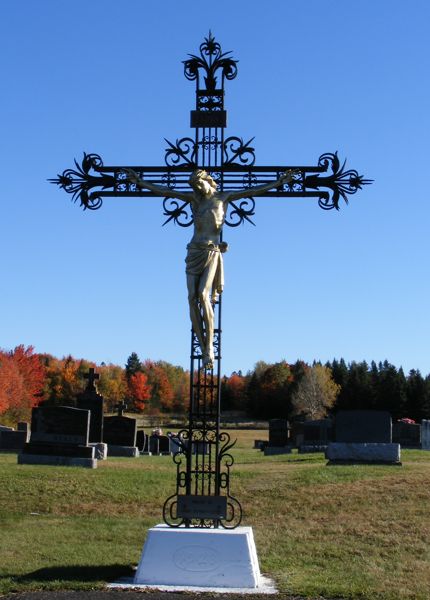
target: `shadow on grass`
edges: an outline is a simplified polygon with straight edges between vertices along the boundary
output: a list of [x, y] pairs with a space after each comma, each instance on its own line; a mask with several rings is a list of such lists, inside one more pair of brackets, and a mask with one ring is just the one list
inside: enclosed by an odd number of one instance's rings
[[135, 571], [128, 565], [113, 564], [115, 565], [80, 566], [76, 565], [51, 567], [39, 569], [23, 575], [8, 575], [18, 583], [36, 582], [64, 581], [95, 582], [103, 581], [110, 582], [117, 580], [123, 577], [130, 577], [134, 576]]

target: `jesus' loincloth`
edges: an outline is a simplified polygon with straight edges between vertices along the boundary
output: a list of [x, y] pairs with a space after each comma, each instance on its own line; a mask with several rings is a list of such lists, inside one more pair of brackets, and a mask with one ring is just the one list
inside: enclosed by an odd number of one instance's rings
[[224, 274], [222, 252], [226, 250], [227, 244], [216, 245], [212, 243], [208, 243], [190, 242], [187, 246], [187, 255], [185, 260], [186, 264], [186, 274], [197, 277], [201, 277], [204, 273], [209, 271], [209, 267], [214, 266], [215, 272], [212, 284], [212, 299], [222, 292], [224, 285]]

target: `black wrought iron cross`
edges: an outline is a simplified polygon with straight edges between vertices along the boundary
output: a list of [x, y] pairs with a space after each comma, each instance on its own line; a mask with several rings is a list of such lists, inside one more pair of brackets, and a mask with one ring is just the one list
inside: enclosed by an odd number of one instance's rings
[[[217, 182], [220, 189], [237, 189], [250, 188], [250, 197], [238, 203], [232, 203], [225, 223], [229, 226], [236, 226], [254, 215], [255, 203], [252, 197], [252, 187], [278, 179], [279, 175], [289, 169], [295, 170], [294, 180], [265, 194], [266, 196], [316, 198], [320, 207], [326, 210], [338, 209], [341, 198], [348, 204], [348, 197], [373, 181], [362, 177], [355, 169], [345, 170], [345, 162], [341, 163], [336, 152], [322, 154], [315, 166], [290, 165], [255, 166], [255, 151], [252, 145], [253, 138], [245, 142], [238, 136], [223, 137], [227, 121], [224, 106], [224, 86], [226, 80], [233, 80], [237, 74], [237, 61], [230, 57], [230, 52], [222, 53], [219, 45], [210, 33], [200, 47], [200, 55], [191, 55], [183, 62], [185, 77], [189, 80], [196, 81], [196, 109], [191, 112], [191, 126], [195, 131], [195, 137], [184, 137], [173, 142], [166, 139], [165, 166], [105, 166], [99, 154], [85, 153], [80, 165], [75, 159], [75, 168], [65, 170], [55, 178], [48, 180], [63, 189], [85, 209], [96, 210], [102, 206], [103, 197], [155, 196], [153, 192], [141, 190], [127, 180], [125, 169], [132, 169], [149, 182], [164, 185], [179, 191], [189, 191], [188, 180], [189, 174], [198, 167], [207, 170]], [[163, 203], [165, 224], [173, 220], [177, 224], [186, 227], [192, 225], [192, 216], [186, 203], [166, 198]]]
[[128, 406], [124, 401], [120, 401], [115, 407], [116, 408], [118, 412], [118, 416], [122, 417], [124, 413], [125, 410], [127, 410], [127, 406]]
[[[347, 203], [348, 197], [372, 181], [362, 177], [356, 170], [345, 170], [345, 163], [340, 162], [336, 153], [323, 153], [315, 166], [296, 166], [288, 165], [256, 166], [252, 139], [247, 141], [235, 136], [225, 137], [227, 117], [224, 107], [224, 84], [237, 76], [237, 61], [232, 58], [230, 52], [223, 53], [218, 43], [210, 33], [200, 46], [200, 55], [190, 55], [184, 62], [184, 72], [187, 79], [196, 82], [196, 108], [191, 113], [191, 128], [195, 130], [193, 137], [184, 137], [173, 142], [166, 140], [165, 166], [105, 166], [99, 154], [85, 154], [81, 164], [75, 160], [75, 168], [66, 170], [50, 181], [65, 190], [85, 209], [95, 210], [100, 208], [104, 198], [131, 196], [156, 196], [153, 191], [144, 191], [128, 180], [127, 170], [131, 169], [148, 182], [169, 187], [176, 192], [189, 192], [188, 176], [197, 168], [206, 170], [216, 182], [220, 191], [249, 189], [249, 197], [229, 203], [225, 224], [233, 227], [250, 220], [254, 214], [255, 204], [252, 194], [252, 187], [274, 182], [287, 170], [295, 171], [293, 179], [263, 194], [267, 196], [316, 198], [320, 207], [326, 210], [339, 209], [341, 198]], [[220, 431], [221, 317], [221, 299], [215, 305], [216, 320], [214, 343], [215, 363], [210, 371], [202, 365], [202, 352], [195, 334], [191, 334], [189, 425], [178, 434], [179, 450], [174, 457], [177, 468], [175, 493], [165, 500], [163, 510], [164, 521], [171, 526], [224, 527], [233, 528], [240, 524], [242, 517], [241, 504], [230, 494], [230, 468], [234, 462], [230, 450], [233, 445], [229, 433]], [[183, 227], [192, 225], [193, 219], [189, 202], [168, 197], [163, 200], [165, 224], [172, 221]], [[117, 405], [120, 416], [125, 406]]]
[[88, 373], [84, 375], [84, 378], [88, 380], [88, 382], [86, 388], [87, 391], [96, 391], [95, 382], [100, 379], [100, 375], [96, 373], [94, 368], [89, 368], [89, 369]]

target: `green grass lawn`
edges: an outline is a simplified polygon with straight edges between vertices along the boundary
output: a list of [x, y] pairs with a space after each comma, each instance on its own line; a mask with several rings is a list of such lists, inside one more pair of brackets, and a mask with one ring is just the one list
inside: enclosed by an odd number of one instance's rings
[[[345, 466], [327, 467], [323, 454], [267, 456], [252, 448], [254, 438], [267, 438], [267, 432], [238, 431], [231, 434], [238, 439], [232, 476], [232, 492], [241, 502], [244, 509], [244, 524], [253, 526], [262, 571], [275, 579], [281, 592], [311, 597], [428, 600], [430, 596], [430, 452], [402, 451], [403, 467], [377, 466]], [[162, 502], [175, 490], [175, 466], [170, 457], [141, 457], [137, 459], [108, 459], [93, 470], [65, 467], [18, 465], [14, 454], [0, 454], [0, 593], [28, 590], [53, 589], [92, 589], [131, 573], [139, 559], [147, 529], [161, 521]]]

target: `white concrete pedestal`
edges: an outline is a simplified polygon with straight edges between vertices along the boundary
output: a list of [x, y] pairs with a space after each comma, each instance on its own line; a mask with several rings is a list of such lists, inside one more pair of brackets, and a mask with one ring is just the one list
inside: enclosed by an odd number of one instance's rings
[[260, 573], [255, 544], [251, 527], [241, 527], [231, 530], [222, 529], [172, 528], [163, 524], [150, 528], [134, 580], [134, 585], [195, 587], [204, 588], [258, 588], [260, 580]]

